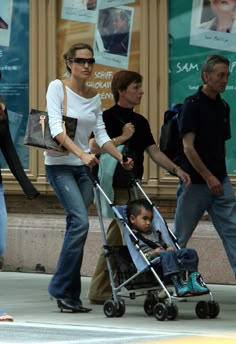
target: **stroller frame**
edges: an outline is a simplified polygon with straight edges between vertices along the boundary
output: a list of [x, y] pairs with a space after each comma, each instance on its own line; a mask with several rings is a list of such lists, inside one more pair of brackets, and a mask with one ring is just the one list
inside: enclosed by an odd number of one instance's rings
[[[129, 284], [142, 274], [150, 271], [157, 285], [145, 287], [145, 291], [138, 295], [135, 294], [136, 289], [130, 293], [130, 299], [135, 299], [136, 296], [147, 295], [144, 304], [144, 309], [147, 315], [153, 315], [158, 320], [162, 321], [166, 319], [171, 320], [175, 320], [178, 315], [178, 308], [173, 301], [179, 301], [184, 299], [181, 297], [171, 295], [164, 283], [159, 276], [155, 268], [155, 263], [161, 258], [157, 257], [150, 262], [146, 257], [142, 251], [139, 244], [139, 240], [130, 228], [121, 212], [123, 206], [115, 206], [104, 191], [95, 177], [90, 175], [93, 185], [95, 203], [98, 215], [102, 238], [103, 245], [112, 292], [112, 299], [106, 301], [103, 306], [104, 314], [108, 317], [122, 317], [125, 313], [125, 302], [121, 293], [122, 288], [125, 287], [128, 289]], [[136, 263], [132, 257], [136, 270], [127, 280], [116, 285], [111, 262], [111, 258], [112, 254], [111, 249], [107, 243], [105, 227], [103, 221], [102, 209], [100, 195], [105, 198], [112, 210], [118, 223], [120, 228], [127, 239], [131, 241], [142, 260], [142, 268], [137, 268]], [[144, 198], [153, 206], [154, 216], [158, 217], [171, 240], [171, 245], [175, 244], [176, 249], [180, 249], [175, 235], [169, 228], [166, 222], [140, 185], [139, 180], [133, 177], [131, 181], [131, 185], [134, 189], [136, 199], [139, 191]], [[196, 315], [201, 319], [208, 318], [216, 318], [220, 311], [219, 305], [214, 299], [210, 289], [209, 291], [210, 301], [198, 301], [195, 308]], [[166, 295], [166, 300], [160, 299], [158, 295], [160, 288]], [[193, 297], [196, 295], [187, 295], [183, 298]], [[127, 247], [127, 241], [125, 239]]]

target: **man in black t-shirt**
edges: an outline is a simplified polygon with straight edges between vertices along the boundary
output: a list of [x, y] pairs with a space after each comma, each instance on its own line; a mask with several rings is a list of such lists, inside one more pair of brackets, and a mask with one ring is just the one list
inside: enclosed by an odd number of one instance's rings
[[[144, 152], [146, 152], [153, 161], [165, 169], [177, 175], [187, 187], [190, 183], [190, 177], [180, 167], [175, 165], [166, 155], [161, 152], [154, 139], [147, 119], [143, 116], [133, 111], [134, 106], [139, 105], [143, 94], [142, 83], [142, 77], [139, 73], [132, 71], [127, 71], [123, 70], [116, 73], [113, 78], [111, 87], [114, 98], [116, 104], [112, 107], [104, 112], [103, 117], [107, 132], [116, 146], [123, 144], [128, 145], [128, 156], [132, 157], [134, 161], [134, 166], [133, 173], [141, 180], [143, 173], [143, 168]], [[88, 296], [91, 303], [102, 303], [111, 297], [111, 288], [108, 273], [105, 272], [106, 268], [106, 261], [102, 250], [91, 282]], [[108, 228], [107, 239], [109, 246], [120, 245], [123, 243], [118, 225], [114, 219]], [[115, 204], [122, 204], [121, 194], [126, 194], [126, 202], [129, 198], [129, 189], [125, 189], [115, 188]], [[98, 146], [95, 140], [91, 138], [90, 143], [92, 153], [100, 153], [104, 152]], [[129, 174], [129, 172], [123, 170], [123, 172]]]
[[203, 85], [194, 96], [186, 100], [180, 116], [180, 130], [183, 142], [185, 158], [181, 166], [191, 177], [192, 183], [188, 189], [180, 182], [177, 194], [177, 205], [174, 226], [174, 231], [179, 241], [180, 247], [185, 247], [198, 223], [207, 210], [217, 231], [223, 243], [228, 259], [235, 274], [236, 274], [236, 202], [233, 189], [226, 170], [225, 141], [231, 138], [229, 108], [228, 104], [220, 98], [220, 93], [224, 92], [229, 78], [229, 60], [222, 56], [218, 55], [210, 55], [203, 64], [201, 74]]

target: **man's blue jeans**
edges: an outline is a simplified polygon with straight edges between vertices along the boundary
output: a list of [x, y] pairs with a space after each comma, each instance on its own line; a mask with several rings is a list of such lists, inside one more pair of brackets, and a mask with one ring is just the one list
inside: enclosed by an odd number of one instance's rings
[[82, 263], [84, 247], [89, 227], [88, 210], [93, 194], [92, 183], [88, 175], [88, 171], [87, 167], [83, 166], [55, 165], [46, 165], [46, 171], [49, 181], [56, 193], [58, 198], [66, 212], [66, 231], [56, 270], [48, 288], [50, 295], [58, 299], [63, 299], [80, 300], [81, 286], [81, 281], [80, 272]]
[[2, 256], [5, 250], [6, 246], [6, 241], [7, 223], [7, 214], [5, 202], [4, 193], [4, 189], [2, 184], [0, 182], [0, 256]]
[[206, 184], [193, 184], [186, 188], [183, 184], [179, 184], [177, 192], [177, 205], [173, 230], [178, 240], [180, 247], [185, 247], [198, 223], [206, 210], [209, 214], [213, 224], [219, 235], [223, 243], [228, 259], [235, 274], [236, 274], [236, 200], [232, 186], [232, 185], [228, 177], [225, 177], [222, 184], [224, 191], [224, 195], [218, 195], [212, 194]]

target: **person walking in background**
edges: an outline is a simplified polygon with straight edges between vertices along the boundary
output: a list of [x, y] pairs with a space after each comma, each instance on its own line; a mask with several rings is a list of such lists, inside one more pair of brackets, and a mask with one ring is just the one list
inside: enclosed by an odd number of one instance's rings
[[127, 162], [123, 162], [123, 156], [116, 148], [106, 132], [102, 116], [100, 96], [86, 84], [88, 79], [91, 75], [95, 61], [92, 47], [84, 43], [78, 43], [71, 46], [64, 55], [64, 59], [67, 71], [71, 75], [64, 82], [67, 94], [67, 115], [78, 119], [75, 138], [73, 142], [68, 136], [64, 137], [62, 125], [63, 103], [64, 99], [62, 82], [57, 79], [50, 82], [46, 95], [50, 129], [52, 136], [68, 150], [68, 154], [62, 156], [46, 151], [45, 156], [46, 173], [49, 181], [66, 212], [66, 232], [55, 273], [48, 287], [49, 294], [56, 299], [59, 308], [72, 310], [78, 312], [89, 312], [91, 309], [82, 306], [81, 295], [81, 282], [80, 271], [82, 263], [84, 247], [89, 227], [88, 208], [92, 200], [93, 194], [92, 183], [87, 171], [99, 162], [95, 155], [90, 153], [88, 141], [91, 132], [93, 131], [99, 146], [112, 155], [123, 166], [129, 170], [133, 165], [132, 159], [128, 158]]
[[233, 188], [226, 170], [226, 152], [225, 141], [231, 138], [230, 125], [230, 109], [228, 104], [221, 98], [220, 93], [224, 93], [229, 77], [229, 60], [223, 56], [215, 54], [216, 55], [209, 55], [202, 65], [201, 74], [203, 84], [194, 96], [195, 102], [190, 96], [185, 102], [179, 119], [180, 133], [183, 139], [184, 155], [181, 167], [185, 171], [191, 176], [192, 183], [187, 189], [183, 183], [179, 184], [177, 192], [177, 205], [174, 222], [174, 231], [179, 243], [180, 247], [185, 247], [188, 242], [205, 211], [207, 211], [223, 243], [228, 259], [235, 274], [236, 274], [236, 201]]
[[[9, 126], [7, 109], [0, 96], [0, 148], [3, 155], [12, 173], [19, 183], [24, 192], [28, 199], [33, 199], [39, 195], [38, 191], [33, 185], [28, 178], [23, 168], [18, 155], [14, 146], [10, 132]], [[2, 257], [6, 248], [7, 232], [7, 211], [5, 202], [3, 182], [1, 172], [1, 165], [0, 167], [0, 257]], [[14, 319], [2, 310], [0, 310], [0, 321], [11, 321]], [[0, 73], [0, 81], [1, 79], [1, 71]]]
[[[144, 116], [135, 112], [134, 107], [140, 104], [143, 95], [142, 82], [142, 77], [138, 72], [124, 70], [116, 73], [113, 77], [111, 87], [114, 98], [115, 105], [103, 113], [103, 118], [108, 134], [112, 139], [115, 146], [125, 145], [126, 154], [134, 159], [134, 166], [131, 173], [141, 181], [143, 174], [144, 151], [158, 165], [175, 174], [179, 177], [184, 184], [188, 187], [190, 183], [190, 179], [187, 173], [173, 163], [166, 155], [161, 152], [154, 139], [148, 122]], [[106, 270], [106, 260], [102, 249], [90, 285], [88, 296], [91, 303], [97, 304], [104, 303], [107, 299], [111, 297], [111, 287], [108, 273]], [[129, 200], [131, 194], [132, 199], [132, 191], [125, 182], [130, 183], [130, 175], [128, 171], [121, 170], [118, 177], [116, 168], [113, 179], [114, 193], [114, 204], [122, 204], [124, 199]], [[109, 226], [107, 234], [107, 241], [110, 246], [123, 244], [118, 224], [114, 218]], [[90, 141], [91, 152], [100, 153], [104, 153], [99, 148], [94, 137]], [[119, 183], [124, 180], [124, 184]]]

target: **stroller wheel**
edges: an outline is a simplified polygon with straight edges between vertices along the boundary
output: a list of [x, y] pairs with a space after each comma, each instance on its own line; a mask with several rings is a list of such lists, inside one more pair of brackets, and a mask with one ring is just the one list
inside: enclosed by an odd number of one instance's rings
[[153, 315], [155, 316], [157, 320], [162, 321], [166, 319], [167, 317], [167, 308], [165, 304], [161, 303], [157, 303], [154, 307], [153, 311]]
[[199, 301], [196, 305], [195, 312], [196, 310], [196, 314], [200, 319], [204, 319], [208, 317], [210, 311], [209, 310], [209, 306], [207, 302], [205, 301]]
[[219, 315], [220, 311], [220, 307], [218, 303], [214, 301], [208, 301], [209, 311], [209, 317], [211, 318], [215, 318]]
[[104, 304], [103, 308], [104, 312], [104, 314], [108, 317], [114, 317], [116, 316], [116, 312], [117, 308], [115, 302], [112, 300], [107, 300]]
[[167, 306], [167, 316], [168, 320], [175, 320], [177, 318], [178, 314], [178, 307], [174, 304], [170, 304], [168, 305]]
[[153, 316], [153, 309], [154, 307], [157, 303], [156, 299], [153, 297], [147, 297], [145, 301], [144, 302], [144, 311], [145, 311], [147, 315], [152, 316]]
[[116, 317], [122, 317], [125, 313], [126, 307], [125, 309], [125, 304], [124, 300], [119, 300], [118, 305], [118, 307], [116, 307]]

